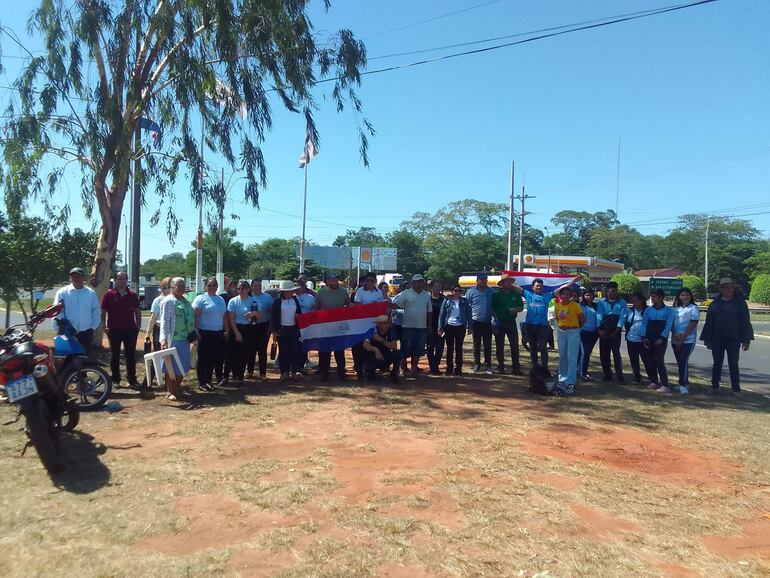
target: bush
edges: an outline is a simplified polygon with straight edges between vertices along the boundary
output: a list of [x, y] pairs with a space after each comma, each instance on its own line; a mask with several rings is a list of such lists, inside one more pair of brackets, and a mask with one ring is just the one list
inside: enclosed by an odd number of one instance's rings
[[618, 292], [624, 299], [628, 300], [632, 294], [638, 291], [641, 291], [641, 282], [635, 275], [626, 273], [621, 273], [614, 275], [610, 280], [618, 284]]
[[754, 280], [751, 286], [751, 290], [749, 298], [752, 302], [770, 305], [770, 274], [759, 274]]
[[682, 287], [690, 289], [695, 299], [700, 300], [706, 299], [707, 293], [704, 281], [696, 275], [685, 274], [678, 277], [683, 281]]

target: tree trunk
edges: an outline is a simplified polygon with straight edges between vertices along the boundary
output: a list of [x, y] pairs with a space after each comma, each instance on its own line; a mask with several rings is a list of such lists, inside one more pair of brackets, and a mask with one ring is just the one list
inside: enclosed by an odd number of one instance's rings
[[6, 307], [5, 316], [5, 326], [6, 330], [8, 328], [10, 323], [11, 307], [11, 301], [8, 297], [5, 300]]
[[[125, 184], [120, 191], [110, 190], [103, 184], [97, 182], [96, 187], [98, 192], [97, 197], [110, 198], [111, 204], [104, 206], [100, 205], [101, 227], [95, 251], [95, 255], [89, 279], [89, 284], [95, 291], [100, 302], [104, 294], [109, 287], [109, 283], [112, 276], [112, 265], [116, 255], [118, 238], [121, 222], [121, 214], [125, 193]], [[103, 327], [99, 327], [94, 336], [94, 344], [102, 345], [103, 333]]]

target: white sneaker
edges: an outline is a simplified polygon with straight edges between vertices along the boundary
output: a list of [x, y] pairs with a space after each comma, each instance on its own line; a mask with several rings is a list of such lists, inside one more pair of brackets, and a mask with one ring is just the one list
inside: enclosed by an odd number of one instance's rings
[[689, 388], [686, 386], [678, 386], [677, 389], [678, 390], [680, 394], [685, 395], [689, 394]]

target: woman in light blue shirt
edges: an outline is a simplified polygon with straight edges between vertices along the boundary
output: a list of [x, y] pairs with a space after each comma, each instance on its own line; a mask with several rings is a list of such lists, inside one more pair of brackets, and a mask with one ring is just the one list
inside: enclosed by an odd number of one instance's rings
[[648, 350], [643, 345], [643, 341], [644, 335], [642, 331], [643, 317], [645, 309], [647, 308], [646, 301], [642, 293], [636, 292], [631, 297], [631, 301], [632, 307], [628, 311], [625, 318], [626, 341], [629, 358], [633, 374], [633, 384], [642, 384], [640, 361], [641, 360], [649, 379], [650, 374]]
[[210, 391], [214, 389], [212, 382], [212, 372], [216, 377], [217, 383], [220, 387], [223, 383], [223, 367], [226, 341], [227, 337], [226, 324], [226, 306], [223, 298], [218, 295], [218, 283], [215, 277], [209, 277], [205, 283], [205, 293], [195, 297], [192, 306], [195, 317], [195, 328], [199, 335], [197, 373], [199, 388], [204, 391]]
[[265, 315], [259, 312], [259, 303], [250, 293], [250, 283], [242, 279], [238, 284], [238, 295], [231, 298], [227, 305], [229, 329], [234, 337], [231, 341], [230, 360], [231, 367], [237, 388], [242, 386], [247, 362], [247, 354], [253, 347], [253, 341], [255, 337], [254, 327], [259, 320], [263, 319]]
[[678, 293], [674, 303], [674, 314], [671, 343], [678, 366], [679, 385], [677, 389], [682, 394], [689, 394], [689, 359], [694, 349], [697, 335], [697, 327], [700, 317], [700, 311], [694, 300], [691, 290], [687, 288], [681, 288]]
[[590, 288], [585, 288], [582, 297], [580, 305], [584, 316], [584, 322], [580, 332], [581, 347], [579, 357], [578, 374], [583, 381], [591, 380], [588, 374], [588, 368], [592, 352], [598, 339], [598, 324], [594, 291]]

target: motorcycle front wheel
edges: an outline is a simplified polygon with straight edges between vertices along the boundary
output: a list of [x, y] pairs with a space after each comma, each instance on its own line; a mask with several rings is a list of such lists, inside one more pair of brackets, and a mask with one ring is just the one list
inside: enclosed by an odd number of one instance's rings
[[62, 470], [64, 465], [57, 448], [56, 433], [47, 405], [43, 399], [37, 397], [23, 404], [22, 408], [26, 421], [26, 432], [40, 459], [49, 474], [55, 474]]
[[97, 365], [87, 365], [80, 368], [74, 368], [64, 376], [62, 381], [65, 394], [76, 399], [80, 410], [94, 410], [104, 405], [112, 390], [112, 379]]

